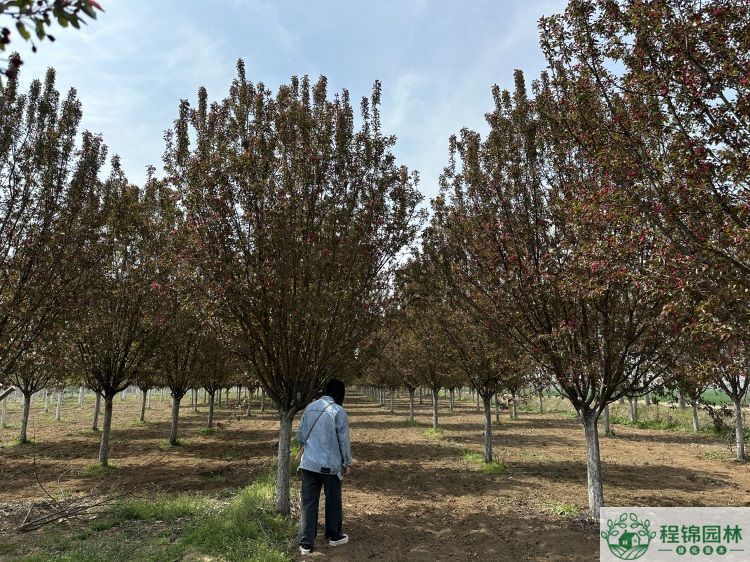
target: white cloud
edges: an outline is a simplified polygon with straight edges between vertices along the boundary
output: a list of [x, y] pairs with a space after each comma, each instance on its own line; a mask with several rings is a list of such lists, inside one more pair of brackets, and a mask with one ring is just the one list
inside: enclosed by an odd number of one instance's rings
[[209, 8], [200, 0], [107, 0], [105, 14], [81, 31], [59, 30], [55, 45], [44, 43], [37, 55], [28, 54], [23, 80], [42, 75], [46, 66], [55, 65], [61, 90], [75, 84], [84, 105], [84, 127], [102, 133], [113, 151], [121, 154], [126, 171], [135, 182], [143, 181], [146, 164], [159, 164], [163, 146], [162, 134], [176, 116], [179, 98], [194, 99], [198, 86], [205, 85], [214, 100], [226, 94], [238, 56], [246, 59], [249, 77], [272, 85], [294, 73], [314, 76], [323, 69], [331, 79], [331, 87], [351, 87], [354, 99], [368, 92], [373, 79], [383, 78], [383, 131], [399, 136], [396, 151], [401, 161], [421, 171], [424, 192], [434, 197], [440, 172], [447, 159], [447, 137], [464, 126], [484, 131], [484, 112], [491, 109], [490, 87], [495, 82], [511, 88], [513, 68], [524, 68], [531, 79], [543, 65], [538, 46], [536, 25], [539, 16], [563, 10], [565, 0], [486, 1], [461, 4], [434, 0], [385, 0], [356, 7], [347, 0], [317, 0], [314, 5], [296, 0], [215, 0]]

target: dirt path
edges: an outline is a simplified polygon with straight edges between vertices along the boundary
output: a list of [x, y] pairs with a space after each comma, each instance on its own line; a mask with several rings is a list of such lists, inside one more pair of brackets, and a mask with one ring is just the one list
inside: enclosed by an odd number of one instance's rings
[[[553, 508], [571, 503], [585, 510], [587, 505], [583, 431], [576, 421], [552, 414], [521, 413], [520, 420], [510, 421], [504, 416], [501, 426], [495, 428], [495, 453], [509, 469], [502, 475], [484, 475], [461, 457], [466, 449], [481, 452], [482, 431], [480, 414], [469, 404], [461, 403], [454, 412], [441, 415], [444, 438], [436, 440], [425, 435], [426, 426], [411, 428], [403, 426], [405, 403], [398, 403], [395, 415], [359, 396], [348, 402], [355, 460], [353, 477], [345, 483], [345, 528], [352, 540], [346, 547], [324, 548], [307, 559], [340, 561], [469, 560], [589, 561], [598, 559], [598, 530], [577, 517], [558, 516]], [[750, 476], [748, 467], [729, 461], [707, 460], [705, 454], [721, 455], [721, 447], [716, 441], [681, 433], [645, 431], [617, 426], [616, 437], [601, 440], [606, 501], [611, 505], [750, 505]], [[426, 404], [418, 410], [418, 420], [429, 423], [429, 411]]]
[[[344, 486], [345, 530], [351, 537], [351, 544], [333, 549], [318, 541], [320, 549], [306, 559], [342, 562], [418, 560], [585, 561], [598, 559], [597, 530], [578, 516], [560, 516], [554, 509], [587, 509], [583, 430], [576, 420], [557, 413], [542, 414], [521, 412], [519, 420], [508, 420], [506, 413], [494, 436], [496, 457], [508, 466], [503, 475], [485, 475], [461, 456], [467, 449], [481, 453], [482, 418], [471, 403], [460, 402], [454, 412], [441, 411], [442, 440], [424, 435], [431, 417], [427, 402], [416, 410], [420, 427], [405, 427], [406, 402], [398, 400], [395, 414], [354, 393], [345, 402], [350, 418], [356, 470]], [[59, 477], [66, 491], [87, 490], [102, 480], [142, 494], [162, 490], [228, 493], [269, 470], [275, 456], [278, 424], [275, 414], [254, 412], [248, 420], [239, 409], [222, 407], [216, 416], [228, 429], [204, 436], [205, 410], [194, 414], [186, 404], [181, 415], [182, 447], [166, 448], [170, 404], [153, 400], [147, 424], [134, 423], [139, 408], [136, 396], [124, 401], [116, 400], [111, 460], [118, 468], [104, 478], [94, 471], [99, 436], [90, 430], [90, 404], [80, 411], [75, 403], [66, 403], [61, 424], [35, 404], [30, 433], [38, 442], [26, 447], [0, 447], [0, 503], [42, 497], [37, 479], [55, 491]], [[645, 430], [615, 425], [616, 437], [602, 438], [601, 446], [607, 505], [713, 505], [750, 506], [750, 466], [732, 461], [725, 444], [718, 440], [687, 433]], [[7, 443], [16, 435], [13, 428], [0, 430], [0, 443]], [[16, 423], [18, 405], [12, 404], [11, 421]]]

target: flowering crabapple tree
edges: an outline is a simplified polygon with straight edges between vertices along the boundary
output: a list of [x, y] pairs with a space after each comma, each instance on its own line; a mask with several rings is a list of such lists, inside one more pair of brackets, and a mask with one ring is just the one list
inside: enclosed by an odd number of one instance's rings
[[[748, 216], [750, 177], [750, 105], [746, 102], [750, 86], [750, 3], [719, 0], [690, 0], [651, 2], [636, 0], [571, 0], [564, 14], [541, 19], [541, 43], [553, 74], [557, 100], [565, 107], [583, 106], [593, 98], [601, 100], [610, 116], [611, 126], [602, 131], [608, 138], [609, 150], [597, 151], [595, 135], [575, 135], [576, 140], [600, 166], [614, 174], [628, 174], [634, 189], [640, 192], [640, 205], [648, 217], [683, 253], [718, 270], [730, 272], [746, 286], [750, 285], [750, 242]], [[588, 76], [585, 89], [578, 78]]]
[[[517, 70], [514, 93], [494, 89], [495, 110], [486, 116], [491, 131], [483, 141], [476, 132], [465, 130], [451, 140], [451, 158], [443, 176], [443, 195], [435, 201], [435, 216], [441, 228], [451, 232], [442, 252], [442, 269], [460, 297], [476, 312], [497, 322], [554, 378], [554, 385], [580, 415], [586, 439], [589, 506], [592, 517], [598, 518], [603, 499], [597, 420], [608, 403], [648, 386], [648, 376], [633, 376], [633, 372], [657, 374], [650, 367], [663, 364], [677, 342], [681, 329], [670, 306], [673, 298], [663, 273], [658, 234], [631, 211], [632, 201], [627, 178], [614, 177], [604, 172], [572, 143], [565, 128], [560, 126], [560, 107], [552, 100], [546, 75], [535, 84], [535, 97], [529, 99], [523, 75]], [[607, 127], [606, 114], [594, 104], [578, 116], [581, 122]], [[461, 286], [474, 287], [473, 291], [460, 291]]]
[[108, 465], [110, 436], [114, 397], [136, 381], [141, 369], [152, 368], [149, 363], [163, 337], [164, 319], [161, 315], [162, 289], [166, 280], [158, 263], [160, 252], [166, 245], [163, 232], [159, 231], [156, 215], [162, 194], [157, 182], [150, 180], [143, 190], [129, 183], [122, 172], [117, 158], [113, 158], [111, 175], [95, 192], [98, 208], [96, 228], [98, 235], [93, 249], [99, 260], [84, 298], [71, 314], [72, 320], [68, 337], [71, 349], [71, 358], [77, 372], [81, 372], [86, 386], [102, 396], [105, 406], [98, 461], [104, 466]]
[[205, 282], [205, 291], [215, 296], [221, 321], [233, 324], [234, 347], [277, 405], [280, 424], [275, 506], [284, 514], [289, 514], [289, 456], [292, 422], [296, 413], [306, 406], [331, 376], [353, 372], [362, 357], [361, 348], [377, 327], [391, 299], [389, 285], [399, 254], [416, 236], [419, 196], [416, 176], [397, 163], [391, 151], [396, 139], [383, 133], [380, 124], [381, 84], [375, 83], [371, 99], [362, 99], [360, 128], [355, 131], [353, 111], [347, 90], [330, 100], [324, 76], [312, 85], [307, 77], [282, 85], [275, 95], [263, 85], [248, 81], [242, 60], [227, 97], [209, 105], [205, 89], [199, 90], [197, 107], [183, 101], [173, 128], [168, 134], [165, 161], [169, 181], [183, 194], [193, 262]]
[[[746, 102], [750, 87], [750, 3], [718, 0], [643, 2], [636, 0], [571, 0], [564, 14], [541, 20], [541, 42], [553, 76], [553, 95], [569, 116], [578, 115], [594, 102], [604, 105], [611, 127], [579, 128], [571, 116], [561, 122], [577, 145], [605, 171], [615, 177], [626, 177], [638, 199], [633, 207], [671, 242], [665, 257], [680, 274], [674, 276], [676, 285], [695, 302], [691, 332], [701, 336], [690, 345], [707, 345], [717, 351], [726, 340], [730, 356], [708, 358], [722, 373], [734, 373], [749, 342], [741, 341], [750, 317], [747, 295], [750, 290], [750, 247], [748, 215], [750, 187], [750, 105]], [[733, 402], [745, 386], [735, 375], [715, 375], [726, 384]], [[681, 381], [697, 389], [704, 383], [701, 369], [697, 369], [695, 382]], [[738, 428], [738, 456], [743, 449]]]
[[[521, 348], [512, 341], [502, 337], [495, 324], [484, 324], [452, 297], [431, 256], [439, 257], [444, 233], [438, 231], [440, 223], [433, 223], [425, 232], [423, 238], [424, 252], [416, 256], [404, 269], [413, 290], [418, 293], [421, 300], [429, 305], [425, 313], [431, 315], [437, 329], [435, 335], [444, 341], [450, 361], [454, 362], [463, 380], [475, 389], [482, 399], [484, 416], [484, 463], [493, 462], [492, 441], [492, 422], [491, 399], [503, 388], [524, 380], [523, 376], [534, 367]], [[470, 291], [471, 287], [465, 286], [464, 291]]]
[[[226, 339], [225, 330], [209, 329], [204, 336], [201, 346], [197, 349], [198, 355], [196, 369], [196, 383], [204, 388], [208, 396], [208, 406], [207, 429], [213, 430], [216, 393], [228, 385], [231, 378], [239, 369], [239, 365]], [[252, 389], [254, 385], [247, 377], [244, 383]]]
[[0, 383], [9, 383], [4, 378], [29, 349], [42, 339], [49, 337], [61, 323], [70, 303], [75, 302], [87, 289], [89, 272], [94, 262], [88, 250], [92, 242], [90, 194], [98, 183], [98, 174], [105, 159], [106, 149], [100, 137], [87, 132], [78, 133], [83, 110], [74, 90], [63, 96], [55, 89], [55, 71], [50, 69], [43, 80], [33, 80], [26, 95], [18, 92], [18, 76], [11, 79], [0, 93], [0, 239]]

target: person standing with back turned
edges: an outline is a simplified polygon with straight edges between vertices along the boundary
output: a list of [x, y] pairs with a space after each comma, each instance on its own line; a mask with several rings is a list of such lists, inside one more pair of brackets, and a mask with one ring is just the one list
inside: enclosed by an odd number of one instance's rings
[[344, 382], [333, 378], [327, 383], [323, 397], [309, 404], [304, 412], [298, 428], [298, 439], [301, 454], [300, 469], [302, 479], [301, 496], [301, 510], [299, 530], [299, 542], [301, 554], [308, 554], [312, 551], [317, 533], [318, 511], [321, 487], [325, 493], [325, 534], [330, 546], [339, 546], [348, 543], [348, 536], [342, 533], [342, 478], [350, 475], [352, 462], [347, 413], [342, 408], [345, 392]]

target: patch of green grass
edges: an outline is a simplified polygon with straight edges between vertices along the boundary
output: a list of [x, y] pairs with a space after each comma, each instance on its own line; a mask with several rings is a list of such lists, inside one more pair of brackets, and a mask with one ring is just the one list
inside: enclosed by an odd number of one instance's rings
[[102, 466], [101, 464], [97, 463], [98, 464], [93, 464], [86, 467], [80, 472], [86, 476], [103, 476], [108, 475], [117, 470], [117, 466], [111, 463], [106, 466]]
[[150, 497], [127, 500], [117, 503], [112, 510], [112, 516], [123, 521], [173, 521], [185, 516], [204, 514], [214, 509], [217, 502], [207, 497], [194, 494], [185, 493], [173, 496], [164, 494]]
[[411, 420], [407, 418], [404, 422], [404, 426], [407, 427], [418, 427], [421, 425], [419, 421], [415, 419], [416, 420]]
[[443, 430], [439, 428], [435, 429], [436, 428], [430, 428], [425, 431], [425, 435], [430, 438], [438, 439], [442, 439], [444, 434]]
[[187, 444], [183, 439], [177, 439], [175, 445], [170, 444], [169, 441], [166, 441], [159, 443], [158, 448], [162, 451], [166, 451], [171, 449], [175, 447], [181, 447]]
[[230, 488], [227, 487], [217, 490], [215, 497], [220, 500], [230, 500], [236, 496], [241, 490], [241, 488]]
[[482, 454], [466, 450], [462, 453], [462, 457], [464, 461], [475, 463], [481, 463], [485, 460]]
[[498, 475], [506, 473], [507, 467], [500, 461], [494, 461], [494, 460], [489, 463], [482, 463], [479, 467], [479, 471], [485, 474], [491, 474]]
[[484, 460], [484, 455], [479, 453], [466, 450], [462, 454], [462, 459], [467, 462], [474, 464], [479, 471], [484, 474], [504, 474], [507, 469], [503, 462], [493, 460], [487, 464]]
[[203, 436], [210, 436], [212, 435], [217, 431], [213, 428], [205, 428], [201, 430], [200, 433]]
[[228, 560], [245, 560], [257, 562], [284, 562], [292, 559], [288, 554], [295, 528], [294, 523], [275, 512], [273, 507], [274, 481], [270, 476], [254, 483], [242, 490], [239, 494], [226, 508], [215, 514], [208, 517], [201, 517], [200, 521], [186, 531], [176, 545], [178, 552], [195, 551], [207, 555], [216, 555]]
[[230, 451], [225, 452], [222, 458], [225, 460], [229, 462], [237, 460], [240, 458], [240, 453], [233, 449], [228, 450]]
[[14, 438], [7, 442], [2, 444], [4, 448], [22, 447], [29, 446], [34, 444], [34, 439], [28, 439], [26, 443], [21, 443], [18, 438]]
[[610, 420], [612, 424], [627, 425], [639, 428], [639, 429], [664, 430], [672, 431], [684, 429], [681, 423], [671, 418], [659, 419], [660, 420], [650, 419], [642, 419], [634, 421], [614, 415]]
[[139, 419], [134, 419], [129, 422], [129, 426], [134, 427], [141, 427], [146, 426], [148, 425], [148, 421], [142, 421]]
[[575, 517], [581, 514], [581, 509], [578, 505], [571, 503], [553, 503], [552, 508], [553, 512], [559, 516], [564, 517]]
[[0, 559], [35, 561], [77, 562], [81, 561], [104, 562], [188, 560], [209, 560], [267, 562], [292, 562], [291, 552], [295, 531], [295, 522], [275, 512], [273, 500], [274, 480], [269, 476], [233, 493], [229, 501], [196, 494], [163, 494], [123, 501], [111, 506], [102, 518], [93, 523], [83, 523], [73, 528], [51, 525], [42, 533], [31, 533], [20, 536], [10, 536], [7, 541], [0, 541]]
[[708, 451], [704, 451], [701, 455], [701, 457], [710, 460], [727, 460], [728, 456], [724, 451], [714, 450], [710, 450]]

